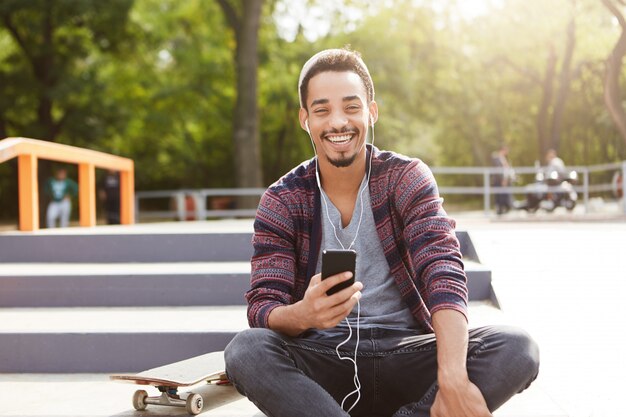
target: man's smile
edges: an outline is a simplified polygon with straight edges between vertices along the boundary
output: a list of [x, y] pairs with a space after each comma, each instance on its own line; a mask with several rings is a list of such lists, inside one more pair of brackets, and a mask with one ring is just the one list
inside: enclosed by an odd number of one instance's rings
[[345, 145], [351, 142], [353, 139], [357, 137], [357, 132], [353, 131], [344, 132], [346, 131], [338, 133], [327, 133], [322, 135], [322, 139], [330, 141], [333, 145]]

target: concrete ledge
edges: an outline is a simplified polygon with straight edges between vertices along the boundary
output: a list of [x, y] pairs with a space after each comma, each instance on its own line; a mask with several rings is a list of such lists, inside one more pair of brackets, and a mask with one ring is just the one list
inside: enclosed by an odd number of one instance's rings
[[163, 307], [121, 308], [117, 307], [101, 308], [0, 308], [0, 338], [6, 334], [63, 333], [83, 334], [88, 333], [140, 333], [144, 332], [161, 333], [177, 333], [181, 332], [198, 333], [213, 331], [239, 331], [247, 327], [246, 306], [187, 307]]
[[50, 373], [137, 372], [203, 354], [207, 352], [223, 350], [237, 332], [214, 332], [185, 332], [155, 333], [147, 332], [123, 333], [7, 333], [0, 335], [0, 373]]
[[198, 262], [217, 261], [228, 262], [249, 260], [252, 254], [251, 233], [219, 233], [201, 234], [161, 233], [139, 234], [95, 234], [86, 234], [28, 235], [0, 234], [0, 262], [64, 262], [97, 263], [120, 262]]
[[7, 307], [86, 307], [147, 306], [209, 306], [241, 305], [245, 303], [244, 294], [250, 287], [250, 262], [212, 262], [208, 263], [105, 264], [4, 264], [0, 273], [0, 305]]
[[491, 270], [482, 264], [464, 259], [464, 268], [467, 277], [468, 297], [470, 301], [489, 300], [496, 306], [500, 306], [492, 286], [492, 275]]
[[[90, 229], [91, 235], [86, 232], [71, 234], [71, 229], [58, 229], [65, 232], [28, 234], [6, 233], [0, 234], [0, 262], [7, 263], [35, 262], [40, 263], [108, 263], [141, 262], [222, 262], [249, 261], [253, 253], [251, 242], [253, 231], [226, 233], [222, 232], [164, 233], [155, 228], [146, 230], [139, 228], [140, 232], [130, 233], [121, 229], [114, 229], [103, 232], [99, 229]], [[461, 244], [461, 250], [466, 258], [478, 262], [478, 257], [467, 232], [457, 231], [457, 236]]]
[[[250, 262], [199, 262], [195, 263], [105, 263], [101, 264], [69, 263], [39, 263], [3, 264], [0, 274], [0, 305], [4, 307], [57, 307], [192, 306], [210, 306], [245, 305], [244, 293], [250, 288]], [[470, 300], [491, 300], [496, 302], [491, 286], [491, 271], [481, 264], [464, 259]]]
[[[132, 308], [70, 308], [0, 309], [0, 373], [63, 373], [136, 372], [213, 351], [222, 350], [236, 333], [248, 327], [245, 306], [224, 307]], [[470, 304], [470, 323], [472, 327], [502, 322], [502, 313], [487, 302], [475, 302]]]
[[222, 350], [237, 332], [248, 327], [244, 306], [231, 307], [181, 308], [94, 308], [70, 309], [0, 309], [0, 373], [13, 372], [39, 373], [136, 372], [213, 351]]

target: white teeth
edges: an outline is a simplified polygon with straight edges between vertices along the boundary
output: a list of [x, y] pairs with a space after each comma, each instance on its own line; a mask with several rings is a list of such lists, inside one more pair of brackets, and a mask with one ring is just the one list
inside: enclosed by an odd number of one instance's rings
[[351, 139], [352, 135], [341, 135], [343, 136], [327, 137], [327, 139], [334, 143], [340, 143], [345, 142]]

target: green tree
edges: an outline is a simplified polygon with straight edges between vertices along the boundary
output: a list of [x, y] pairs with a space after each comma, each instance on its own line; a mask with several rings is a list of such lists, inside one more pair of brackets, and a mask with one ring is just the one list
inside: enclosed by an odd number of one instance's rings
[[80, 129], [80, 125], [89, 125], [89, 117], [104, 112], [98, 100], [93, 100], [98, 91], [97, 74], [100, 54], [115, 52], [126, 37], [125, 27], [132, 0], [115, 0], [105, 3], [95, 0], [6, 0], [0, 3], [0, 24], [13, 41], [2, 65], [0, 94], [3, 98], [0, 110], [0, 127], [5, 135], [16, 133], [55, 142], [61, 133], [65, 133], [65, 137], [80, 136], [90, 139], [95, 136], [86, 129]]
[[[5, 0], [0, 3], [0, 107], [0, 136], [23, 136], [67, 143], [95, 145], [103, 136], [109, 121], [114, 120], [117, 109], [99, 95], [102, 88], [100, 66], [105, 56], [118, 53], [127, 41], [126, 22], [133, 0], [113, 0], [106, 3], [95, 0]], [[17, 196], [15, 185], [16, 172], [14, 168], [8, 177], [1, 185], [6, 196]], [[49, 164], [40, 164], [40, 182], [50, 175]]]
[[626, 144], [626, 112], [623, 107], [620, 88], [619, 79], [622, 72], [622, 65], [623, 59], [626, 54], [626, 19], [622, 10], [626, 3], [622, 0], [601, 0], [604, 5], [617, 20], [621, 29], [621, 34], [606, 61], [606, 70], [604, 90], [605, 103], [617, 130]]
[[263, 5], [263, 0], [217, 0], [223, 11], [227, 21], [235, 36], [235, 62], [237, 78], [237, 99], [234, 112], [233, 125], [233, 138], [235, 149], [235, 156], [236, 182], [238, 187], [259, 187], [263, 183], [260, 159], [260, 146], [259, 141], [257, 89], [258, 51], [258, 35]]
[[132, 56], [123, 61], [112, 60], [107, 64], [108, 94], [120, 107], [124, 119], [120, 129], [112, 133], [107, 144], [108, 148], [132, 157], [136, 162], [137, 189], [201, 188], [210, 187], [232, 187], [236, 185], [233, 164], [232, 126], [230, 122], [236, 94], [231, 38], [224, 30], [219, 8], [215, 3], [197, 0], [182, 2], [174, 0], [143, 0], [137, 2], [131, 15], [133, 35], [137, 40]]

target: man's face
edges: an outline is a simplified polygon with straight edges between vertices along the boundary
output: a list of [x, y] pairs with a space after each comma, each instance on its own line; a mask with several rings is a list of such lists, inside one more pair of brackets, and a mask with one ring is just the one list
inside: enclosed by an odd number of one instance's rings
[[300, 109], [300, 120], [302, 128], [306, 130], [307, 120], [311, 136], [316, 146], [317, 154], [320, 159], [324, 158], [333, 165], [337, 167], [346, 167], [351, 165], [356, 159], [360, 152], [365, 152], [363, 147], [371, 115], [372, 121], [375, 122], [377, 117], [377, 109], [375, 101], [368, 105], [365, 86], [359, 76], [353, 72], [333, 72], [329, 71], [318, 74], [310, 79], [308, 86], [307, 110]]
[[56, 179], [60, 181], [65, 180], [67, 176], [67, 172], [64, 170], [58, 170], [56, 174]]

